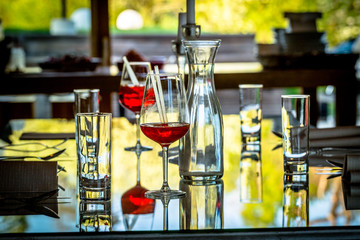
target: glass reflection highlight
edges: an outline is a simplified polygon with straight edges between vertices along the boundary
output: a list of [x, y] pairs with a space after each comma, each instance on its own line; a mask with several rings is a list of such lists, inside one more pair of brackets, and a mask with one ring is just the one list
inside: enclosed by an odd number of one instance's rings
[[192, 181], [180, 180], [180, 190], [186, 192], [186, 197], [180, 200], [180, 230], [219, 229], [223, 229], [223, 206], [224, 190], [223, 181], [219, 180], [207, 182], [197, 181]]
[[305, 227], [309, 226], [309, 180], [307, 174], [303, 174], [299, 175], [284, 175], [283, 203], [283, 210], [282, 227]]
[[240, 160], [240, 202], [245, 203], [261, 203], [262, 201], [263, 190], [262, 187], [263, 183], [262, 182], [262, 171], [261, 152], [261, 148], [260, 144], [254, 144], [250, 145], [242, 145], [242, 148]]
[[111, 201], [80, 201], [79, 208], [79, 213], [80, 215], [79, 220], [80, 232], [110, 232], [112, 227], [111, 203]]
[[136, 230], [151, 230], [153, 225], [154, 214], [155, 204], [155, 199], [150, 199], [145, 197], [145, 192], [149, 191], [145, 187], [141, 186], [140, 177], [140, 158], [141, 152], [136, 152], [137, 160], [137, 181], [135, 186], [128, 190], [122, 195], [121, 200], [121, 204], [124, 221], [125, 228], [127, 231]]

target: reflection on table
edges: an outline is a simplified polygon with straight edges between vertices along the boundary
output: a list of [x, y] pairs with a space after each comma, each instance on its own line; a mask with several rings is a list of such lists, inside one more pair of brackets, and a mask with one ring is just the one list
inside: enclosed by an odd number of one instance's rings
[[[190, 184], [180, 181], [178, 165], [169, 163], [169, 187], [180, 188], [188, 193], [186, 199], [172, 199], [167, 206], [168, 213], [168, 230], [195, 229], [242, 229], [283, 227], [283, 206], [284, 192], [290, 185], [290, 190], [294, 190], [288, 182], [284, 183], [282, 148], [272, 150], [281, 140], [271, 132], [276, 124], [275, 120], [265, 119], [262, 126], [261, 149], [258, 153], [261, 158], [262, 194], [262, 200], [255, 203], [242, 202], [240, 198], [242, 189], [240, 163], [243, 159], [240, 138], [240, 120], [238, 115], [224, 115], [224, 175], [221, 181], [203, 185]], [[34, 233], [47, 232], [78, 232], [82, 229], [94, 231], [117, 231], [144, 230], [149, 229], [162, 231], [164, 226], [164, 213], [163, 204], [157, 199], [153, 212], [153, 218], [152, 227], [131, 228], [125, 224], [126, 219], [121, 201], [121, 197], [130, 189], [135, 186], [138, 174], [138, 161], [136, 154], [124, 151], [124, 147], [135, 140], [135, 127], [126, 118], [114, 118], [113, 123], [112, 134], [112, 190], [111, 205], [100, 209], [80, 206], [77, 199], [76, 182], [76, 153], [75, 140], [71, 139], [61, 144], [61, 148], [67, 148], [64, 153], [50, 162], [56, 162], [65, 168], [66, 172], [57, 173], [58, 183], [64, 190], [59, 190], [58, 199], [69, 198], [66, 204], [59, 200], [57, 213], [60, 218], [54, 218], [44, 215], [6, 215], [0, 216], [1, 225], [0, 229], [1, 233], [18, 232]], [[359, 211], [345, 210], [343, 187], [341, 177], [327, 179], [328, 175], [318, 175], [316, 170], [321, 167], [310, 167], [308, 179], [308, 189], [304, 188], [308, 201], [308, 205], [302, 213], [308, 213], [308, 217], [300, 224], [306, 226], [340, 226], [349, 225], [356, 226], [360, 225]], [[140, 161], [141, 185], [147, 189], [158, 189], [162, 182], [162, 168], [161, 157], [157, 155], [161, 148], [156, 144], [142, 135], [141, 142], [146, 145], [154, 147], [152, 151], [142, 153]], [[23, 132], [50, 132], [54, 133], [73, 132], [75, 128], [74, 121], [61, 119], [41, 120], [18, 120], [12, 121], [13, 134], [9, 137], [15, 143], [26, 142], [18, 140]], [[60, 140], [25, 140], [45, 143], [50, 146], [64, 141]], [[57, 150], [49, 148], [35, 154], [46, 155]], [[19, 153], [1, 149], [1, 155], [18, 155]], [[31, 146], [22, 146], [28, 150]], [[93, 217], [100, 214], [101, 218]], [[252, 185], [251, 190], [256, 187]], [[351, 196], [355, 196], [351, 191]]]

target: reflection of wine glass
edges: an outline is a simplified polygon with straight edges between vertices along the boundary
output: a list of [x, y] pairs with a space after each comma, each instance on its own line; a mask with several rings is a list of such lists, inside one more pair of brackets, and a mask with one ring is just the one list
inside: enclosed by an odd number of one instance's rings
[[188, 132], [189, 126], [189, 113], [186, 98], [186, 94], [180, 74], [148, 74], [145, 88], [143, 104], [141, 110], [140, 127], [143, 133], [149, 138], [158, 143], [162, 146], [163, 154], [163, 184], [161, 190], [146, 192], [145, 196], [151, 198], [160, 198], [164, 196], [170, 197], [175, 196], [180, 196], [185, 194], [184, 192], [177, 190], [171, 190], [168, 184], [168, 149], [171, 143], [172, 143], [184, 136]]
[[153, 221], [155, 204], [155, 200], [151, 199], [145, 197], [145, 192], [149, 190], [141, 186], [140, 181], [140, 154], [137, 154], [137, 183], [135, 186], [124, 193], [121, 198], [121, 203], [125, 226], [126, 230], [133, 230], [137, 229], [142, 230], [148, 229], [151, 230]]
[[119, 92], [119, 101], [122, 106], [131, 111], [135, 114], [136, 122], [136, 135], [137, 141], [135, 147], [128, 147], [124, 149], [127, 151], [147, 151], [153, 149], [150, 147], [142, 146], [140, 142], [140, 133], [139, 122], [141, 106], [144, 92], [146, 77], [148, 73], [151, 69], [151, 66], [149, 62], [130, 62], [129, 64], [135, 75], [137, 79], [138, 83], [133, 83], [130, 78], [130, 75], [127, 68], [125, 63], [123, 68]]

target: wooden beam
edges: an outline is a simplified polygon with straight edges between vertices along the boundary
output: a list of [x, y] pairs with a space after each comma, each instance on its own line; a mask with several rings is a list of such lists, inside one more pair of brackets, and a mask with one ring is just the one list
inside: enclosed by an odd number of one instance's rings
[[91, 52], [91, 57], [98, 57], [102, 58], [104, 66], [110, 66], [110, 56], [111, 56], [109, 24], [108, 1], [109, 0], [91, 0]]

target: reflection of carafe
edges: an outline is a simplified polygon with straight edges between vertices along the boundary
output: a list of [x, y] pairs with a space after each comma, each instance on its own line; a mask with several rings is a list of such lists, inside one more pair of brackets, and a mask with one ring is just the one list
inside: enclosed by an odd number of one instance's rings
[[155, 199], [150, 199], [145, 197], [145, 192], [149, 190], [141, 186], [140, 181], [140, 156], [141, 152], [137, 154], [137, 183], [135, 186], [124, 193], [121, 198], [122, 213], [123, 213], [125, 229], [128, 230], [135, 230], [137, 229], [142, 230], [146, 229], [150, 230], [152, 229], [154, 213], [155, 205]]
[[111, 205], [111, 201], [81, 201], [79, 207], [80, 219], [79, 217], [80, 225], [80, 232], [107, 232], [111, 231], [112, 225]]
[[180, 200], [180, 230], [201, 229], [223, 229], [223, 180], [210, 181], [206, 182], [180, 180], [180, 190], [186, 192], [186, 197]]
[[215, 92], [214, 79], [214, 61], [217, 50], [220, 45], [220, 40], [206, 41], [195, 40], [193, 41], [183, 41], [188, 61], [189, 68], [188, 101], [190, 116], [190, 126], [189, 131], [180, 142], [180, 162], [179, 166], [180, 176], [185, 179], [192, 180], [212, 180], [221, 178], [223, 174], [223, 122], [220, 104]]
[[283, 227], [305, 227], [309, 226], [309, 197], [308, 178], [308, 174], [302, 174], [298, 175], [285, 175], [284, 178], [283, 201], [283, 216], [282, 223]]

